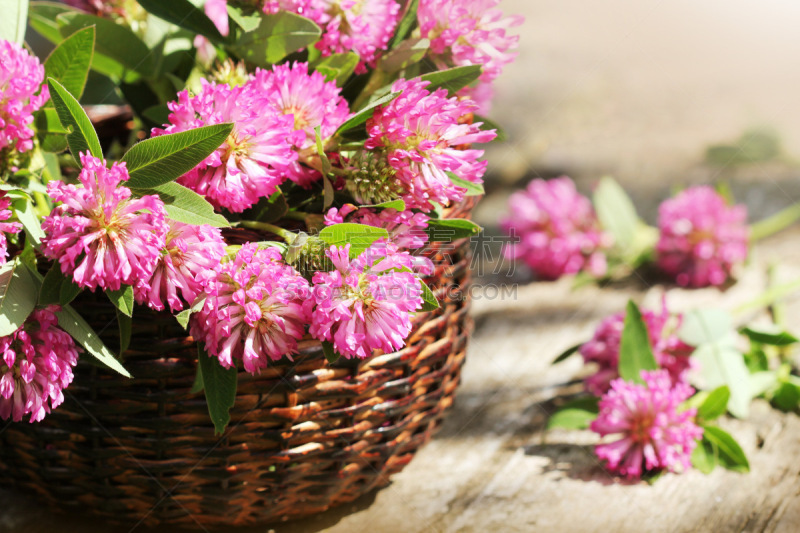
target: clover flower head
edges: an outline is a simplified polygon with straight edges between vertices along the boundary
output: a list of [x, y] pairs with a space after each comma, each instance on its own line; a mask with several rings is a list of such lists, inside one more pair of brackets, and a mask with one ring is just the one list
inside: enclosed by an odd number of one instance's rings
[[172, 312], [181, 311], [186, 305], [191, 306], [202, 290], [200, 275], [204, 272], [216, 268], [225, 252], [225, 243], [218, 228], [206, 225], [194, 225], [168, 220], [169, 229], [166, 234], [164, 248], [152, 275], [149, 280], [140, 282], [135, 288], [136, 301], [147, 305], [156, 310], [163, 310], [166, 302]]
[[490, 142], [496, 135], [495, 130], [480, 130], [480, 124], [463, 120], [476, 109], [473, 102], [455, 97], [448, 98], [446, 90], [439, 88], [432, 92], [424, 88], [430, 83], [418, 79], [398, 80], [392, 85], [392, 91], [402, 93], [390, 102], [377, 108], [367, 123], [369, 138], [365, 143], [365, 148], [384, 152], [403, 191], [401, 195], [407, 206], [427, 210], [433, 209], [432, 202], [444, 204], [463, 199], [466, 189], [454, 183], [447, 173], [452, 173], [459, 179], [481, 184], [487, 163], [479, 160], [484, 151], [464, 147], [476, 143]]
[[234, 258], [200, 275], [204, 290], [205, 302], [203, 308], [192, 316], [191, 333], [195, 339], [203, 341], [209, 354], [218, 358], [221, 365], [226, 368], [232, 367], [236, 360], [241, 360], [246, 371], [255, 375], [268, 366], [269, 359], [276, 361], [297, 352], [297, 340], [304, 336], [305, 326], [309, 321], [312, 302], [309, 296], [309, 284], [295, 269], [284, 263], [279, 252], [273, 248], [259, 249], [257, 243], [247, 243], [239, 249]]
[[7, 149], [22, 153], [32, 149], [34, 132], [31, 126], [33, 122], [33, 115], [49, 98], [48, 87], [42, 85], [45, 73], [44, 68], [37, 57], [30, 54], [21, 46], [16, 43], [0, 39], [0, 153]]
[[578, 193], [572, 180], [566, 177], [549, 180], [536, 179], [530, 182], [526, 190], [512, 193], [508, 206], [509, 216], [500, 223], [510, 236], [519, 237], [519, 242], [509, 244], [505, 251], [507, 258], [523, 260], [540, 278], [552, 280], [564, 275], [585, 271], [598, 278], [606, 273], [607, 265], [604, 251], [610, 244], [610, 237], [602, 231], [591, 203], [586, 197]]
[[[311, 148], [315, 143], [315, 128], [320, 127], [320, 135], [323, 140], [333, 135], [350, 114], [348, 105], [334, 81], [328, 82], [323, 74], [317, 71], [309, 73], [308, 63], [295, 63], [274, 66], [272, 70], [257, 69], [249, 83], [272, 104], [280, 114], [290, 116], [293, 120], [293, 129], [292, 144], [296, 151]], [[287, 168], [287, 176], [300, 185], [307, 186], [321, 177], [320, 172], [301, 165], [295, 161]]]
[[318, 339], [332, 342], [337, 352], [346, 357], [367, 358], [376, 348], [386, 352], [392, 352], [405, 346], [405, 340], [412, 330], [411, 314], [422, 306], [422, 293], [418, 279], [410, 270], [413, 266], [413, 260], [407, 252], [399, 252], [395, 244], [380, 242], [373, 245], [353, 260], [349, 258], [350, 245], [330, 247], [326, 252], [335, 267], [331, 272], [315, 272], [312, 281], [314, 285], [312, 292], [315, 303], [309, 332]]
[[729, 206], [721, 196], [709, 186], [699, 186], [686, 189], [675, 197], [662, 203], [659, 209], [658, 225], [660, 234], [656, 248], [658, 265], [667, 274], [673, 277], [679, 285], [693, 287], [720, 286], [728, 280], [734, 267], [744, 261], [747, 255], [749, 230], [746, 224], [747, 212], [743, 205]]
[[40, 421], [64, 400], [63, 391], [73, 380], [73, 367], [77, 364], [78, 351], [72, 337], [58, 327], [58, 320], [55, 313], [61, 309], [57, 306], [50, 306], [34, 311], [16, 331], [10, 335], [0, 338], [0, 352], [3, 356], [0, 360], [0, 418], [17, 422], [22, 420], [28, 414], [30, 422]]
[[704, 432], [695, 422], [696, 408], [680, 410], [680, 404], [695, 392], [687, 383], [673, 384], [669, 374], [663, 370], [650, 372], [642, 371], [643, 384], [628, 382], [620, 378], [612, 381], [610, 391], [599, 401], [599, 415], [590, 425], [591, 430], [602, 436], [615, 435], [617, 440], [596, 445], [595, 452], [598, 457], [606, 462], [607, 469], [630, 478], [638, 478], [646, 471], [663, 471], [678, 472], [688, 470], [691, 466], [690, 460], [691, 454]]
[[360, 73], [366, 72], [366, 66], [374, 67], [381, 51], [386, 49], [398, 22], [400, 6], [395, 0], [267, 0], [263, 9], [265, 13], [272, 14], [282, 11], [294, 12], [312, 20], [323, 29], [321, 40], [314, 46], [325, 56], [337, 53], [354, 52], [361, 58], [355, 72]]
[[481, 80], [487, 82], [497, 78], [503, 67], [513, 61], [517, 54], [513, 51], [517, 46], [519, 37], [508, 34], [512, 27], [520, 25], [524, 19], [520, 16], [505, 17], [501, 11], [495, 8], [500, 0], [420, 0], [418, 11], [418, 20], [422, 36], [431, 40], [430, 50], [437, 57], [455, 66], [482, 65]]
[[6, 233], [19, 233], [22, 228], [22, 224], [15, 222], [6, 222], [12, 215], [10, 208], [11, 202], [5, 191], [0, 191], [0, 265], [5, 264], [8, 257], [8, 254]]
[[180, 178], [178, 182], [201, 194], [216, 207], [241, 212], [257, 203], [260, 198], [270, 196], [283, 181], [286, 169], [298, 158], [291, 144], [293, 128], [292, 116], [282, 114], [275, 110], [268, 98], [249, 85], [235, 87], [203, 81], [200, 93], [192, 96], [187, 90], [179, 93], [177, 101], [167, 104], [171, 112], [168, 126], [153, 129], [154, 136], [185, 131], [203, 126], [230, 122], [234, 124], [233, 130], [220, 147], [195, 168]]
[[[689, 372], [695, 365], [690, 356], [695, 349], [682, 341], [677, 335], [677, 331], [683, 318], [681, 314], [671, 314], [666, 305], [666, 301], [662, 301], [662, 311], [642, 310], [642, 318], [648, 331], [650, 343], [654, 356], [659, 367], [665, 370], [674, 384], [687, 381]], [[621, 339], [624, 327], [625, 313], [616, 313], [605, 318], [596, 329], [591, 340], [582, 345], [579, 351], [586, 363], [596, 363], [599, 367], [596, 373], [586, 378], [585, 386], [588, 391], [596, 396], [601, 396], [609, 390], [611, 381], [619, 377], [619, 364]]]
[[42, 241], [42, 253], [48, 258], [58, 262], [63, 274], [71, 277], [78, 286], [91, 289], [118, 290], [123, 285], [134, 285], [151, 277], [164, 245], [167, 228], [163, 203], [155, 194], [132, 199], [130, 190], [122, 184], [129, 178], [125, 163], [115, 163], [108, 169], [104, 160], [85, 154], [81, 154], [82, 169], [79, 176], [80, 186], [55, 181], [48, 184], [48, 192], [52, 199], [61, 203], [41, 222], [45, 235]]

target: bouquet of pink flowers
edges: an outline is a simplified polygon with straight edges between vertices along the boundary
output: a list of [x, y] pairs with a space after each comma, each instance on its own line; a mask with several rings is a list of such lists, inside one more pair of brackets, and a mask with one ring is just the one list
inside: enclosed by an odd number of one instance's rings
[[[261, 372], [273, 361], [296, 354], [299, 339], [312, 338], [322, 342], [327, 358], [367, 358], [376, 350], [391, 352], [404, 347], [414, 313], [435, 310], [438, 301], [422, 280], [433, 267], [419, 252], [431, 239], [461, 239], [481, 230], [467, 219], [443, 219], [443, 209], [481, 192], [486, 163], [477, 145], [493, 140], [497, 130], [481, 115], [489, 109], [492, 82], [513, 58], [517, 39], [508, 30], [521, 21], [495, 10], [497, 0], [207, 0], [198, 3], [187, 0], [68, 0], [61, 4], [12, 0], [0, 40], [0, 339], [0, 418], [39, 421], [62, 402], [79, 357], [93, 357], [112, 370], [127, 375], [124, 355], [137, 305], [173, 314], [199, 344], [206, 393], [219, 382], [204, 373]], [[81, 103], [123, 101], [133, 112], [130, 147], [102, 141]], [[84, 291], [104, 293], [116, 307], [121, 351], [113, 354], [83, 317], [75, 299]], [[23, 45], [27, 24], [55, 47], [41, 61]], [[261, 240], [238, 245], [225, 238], [239, 227], [259, 233]], [[214, 422], [220, 432], [229, 420], [224, 416]]]

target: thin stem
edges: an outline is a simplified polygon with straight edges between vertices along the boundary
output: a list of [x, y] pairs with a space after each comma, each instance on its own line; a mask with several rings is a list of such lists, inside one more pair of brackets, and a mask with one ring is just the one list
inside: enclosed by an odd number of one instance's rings
[[301, 221], [305, 221], [309, 214], [304, 212], [294, 210], [292, 211], [288, 211], [284, 216], [284, 218]]
[[238, 222], [239, 226], [263, 231], [267, 231], [279, 236], [289, 244], [290, 244], [297, 238], [297, 234], [275, 225], [263, 222], [243, 220]]
[[750, 232], [750, 241], [754, 242], [770, 236], [790, 226], [798, 220], [800, 220], [800, 202], [784, 209], [769, 217], [751, 225]]
[[763, 308], [771, 305], [786, 298], [796, 291], [800, 290], [800, 279], [790, 282], [768, 288], [765, 292], [756, 298], [736, 308], [734, 312], [740, 314], [750, 311]]
[[[786, 308], [785, 301], [775, 301], [769, 306], [774, 323], [785, 328]], [[777, 266], [773, 264], [769, 268], [768, 274], [769, 282], [769, 288], [778, 286], [777, 279]]]

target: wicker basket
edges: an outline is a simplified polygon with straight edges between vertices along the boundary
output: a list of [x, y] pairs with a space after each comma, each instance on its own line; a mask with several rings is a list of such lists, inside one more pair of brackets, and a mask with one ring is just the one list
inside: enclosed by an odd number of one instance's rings
[[[401, 470], [432, 435], [452, 403], [471, 325], [463, 289], [468, 282], [469, 260], [468, 242], [459, 242], [429, 252], [437, 271], [427, 280], [443, 304], [439, 311], [417, 314], [407, 347], [393, 354], [379, 354], [365, 361], [344, 360], [329, 366], [317, 340], [302, 341], [294, 361], [282, 360], [255, 377], [240, 371], [238, 391], [231, 424], [222, 437], [215, 437], [203, 393], [192, 394], [197, 352], [193, 342], [170, 315], [137, 308], [132, 342], [124, 363], [136, 379], [130, 380], [89, 364], [86, 356], [79, 364], [73, 384], [65, 391], [66, 401], [40, 424], [13, 423], [0, 436], [0, 483], [19, 491], [36, 494], [51, 510], [82, 509], [98, 514], [111, 522], [216, 526], [275, 522], [320, 512], [387, 484], [390, 475]], [[110, 346], [117, 344], [114, 308], [99, 301], [80, 309]], [[464, 216], [471, 206], [463, 204], [454, 216]]]

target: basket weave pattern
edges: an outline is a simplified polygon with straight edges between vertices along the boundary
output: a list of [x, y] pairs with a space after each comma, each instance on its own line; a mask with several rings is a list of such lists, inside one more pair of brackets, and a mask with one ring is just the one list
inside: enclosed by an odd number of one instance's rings
[[[38, 424], [14, 423], [0, 435], [0, 483], [40, 497], [49, 509], [83, 509], [104, 516], [107, 521], [150, 524], [169, 523], [194, 527], [267, 523], [311, 514], [354, 499], [388, 483], [389, 476], [403, 468], [422, 444], [429, 440], [453, 400], [471, 326], [465, 291], [469, 273], [469, 245], [464, 241], [428, 252], [437, 269], [427, 281], [443, 304], [438, 311], [417, 314], [407, 346], [398, 352], [378, 355], [363, 361], [341, 359], [332, 366], [326, 362], [319, 341], [301, 340], [297, 356], [274, 363], [257, 377], [241, 372], [231, 424], [222, 437], [215, 436], [203, 393], [190, 393], [196, 374], [197, 345], [170, 315], [137, 307], [131, 346], [125, 355], [125, 366], [136, 379], [132, 380], [90, 365], [85, 356], [79, 364], [73, 384], [65, 391], [66, 401]], [[117, 345], [114, 307], [99, 299], [79, 309], [110, 346]]]

